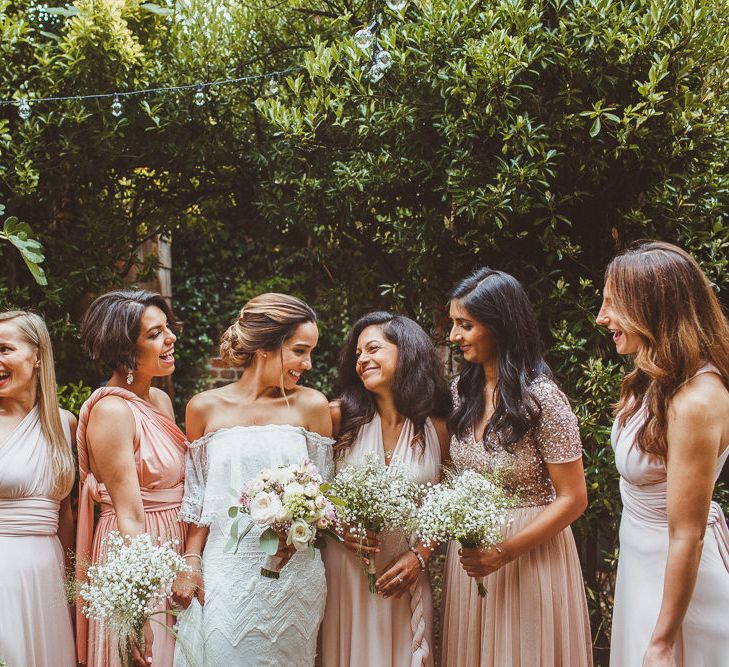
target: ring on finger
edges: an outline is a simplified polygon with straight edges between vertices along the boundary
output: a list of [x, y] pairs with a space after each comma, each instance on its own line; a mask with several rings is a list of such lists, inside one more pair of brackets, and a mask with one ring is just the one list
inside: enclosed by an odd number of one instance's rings
[[404, 582], [403, 581], [401, 574], [398, 573], [396, 576], [397, 581], [400, 583]]

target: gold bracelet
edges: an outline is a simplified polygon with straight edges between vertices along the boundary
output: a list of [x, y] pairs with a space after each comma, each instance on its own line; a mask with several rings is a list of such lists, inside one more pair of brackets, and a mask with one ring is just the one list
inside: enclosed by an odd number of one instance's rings
[[200, 554], [189, 552], [191, 553], [184, 553], [182, 557], [184, 558], [191, 557], [196, 558], [201, 562], [202, 562], [202, 558]]

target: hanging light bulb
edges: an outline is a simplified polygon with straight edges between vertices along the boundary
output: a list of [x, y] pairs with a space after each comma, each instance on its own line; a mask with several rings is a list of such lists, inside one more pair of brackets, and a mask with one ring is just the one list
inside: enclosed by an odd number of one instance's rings
[[371, 68], [369, 72], [369, 78], [372, 83], [376, 83], [382, 79], [387, 69], [378, 64], [374, 64]]
[[366, 27], [357, 31], [354, 36], [354, 40], [356, 44], [359, 48], [363, 50], [367, 50], [373, 44], [374, 40], [374, 34], [372, 31], [371, 26]]
[[18, 105], [18, 111], [19, 117], [23, 120], [28, 120], [31, 114], [31, 108], [29, 103], [27, 99], [23, 97], [20, 101]]
[[203, 106], [206, 101], [203, 85], [198, 85], [194, 97], [194, 104], [199, 107]]
[[386, 4], [390, 10], [400, 12], [406, 5], [408, 0], [386, 0]]
[[392, 58], [388, 51], [383, 50], [379, 50], [375, 56], [375, 64], [382, 68], [384, 71], [390, 68], [392, 64]]
[[115, 117], [121, 116], [123, 112], [123, 108], [119, 98], [118, 94], [115, 94], [111, 105], [111, 114]]

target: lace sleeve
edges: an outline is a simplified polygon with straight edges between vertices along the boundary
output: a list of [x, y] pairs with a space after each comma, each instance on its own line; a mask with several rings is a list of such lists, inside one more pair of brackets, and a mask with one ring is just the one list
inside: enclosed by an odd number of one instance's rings
[[207, 453], [207, 442], [204, 437], [189, 444], [186, 456], [186, 465], [184, 487], [184, 495], [181, 506], [180, 517], [182, 521], [200, 526], [210, 525], [210, 517], [203, 518], [203, 508], [207, 483], [208, 470]]
[[316, 465], [325, 482], [329, 482], [333, 479], [334, 475], [333, 446], [336, 440], [319, 435], [318, 433], [306, 432], [306, 438], [307, 450], [309, 459]]

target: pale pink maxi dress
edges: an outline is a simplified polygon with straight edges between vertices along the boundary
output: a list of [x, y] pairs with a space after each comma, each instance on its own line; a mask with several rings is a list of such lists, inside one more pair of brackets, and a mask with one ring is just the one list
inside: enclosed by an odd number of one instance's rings
[[[52, 495], [53, 479], [47, 441], [42, 431], [38, 407], [35, 406], [0, 447], [0, 659], [10, 667], [75, 667], [75, 660], [70, 611], [64, 594], [64, 554], [57, 535], [60, 501]], [[62, 423], [70, 448], [71, 436], [66, 419], [62, 416]]]
[[[487, 597], [479, 598], [474, 580], [466, 575], [459, 560], [457, 543], [449, 543], [444, 574], [444, 594], [442, 628], [442, 667], [589, 667], [592, 663], [591, 637], [585, 591], [577, 550], [571, 529], [566, 529], [485, 578]], [[547, 377], [540, 377], [532, 385], [543, 410], [536, 428], [515, 444], [511, 453], [489, 438], [489, 448], [475, 440], [471, 431], [462, 440], [453, 436], [450, 452], [455, 467], [489, 471], [502, 469], [507, 490], [515, 495], [519, 505], [510, 512], [511, 522], [504, 533], [506, 537], [517, 533], [534, 521], [555, 498], [555, 491], [546, 465], [577, 461], [582, 455], [578, 423], [564, 394]]]
[[[327, 599], [322, 627], [320, 664], [324, 667], [419, 667], [432, 665], [434, 660], [432, 593], [428, 572], [423, 572], [407, 593], [400, 598], [386, 598], [369, 592], [366, 573], [359, 558], [341, 545], [330, 541], [321, 553], [326, 567]], [[415, 430], [410, 420], [406, 420], [389, 464], [405, 467], [416, 481], [423, 483], [437, 483], [440, 473], [440, 449], [436, 431], [429, 419], [425, 425], [425, 447], [410, 445]], [[353, 445], [337, 463], [337, 470], [348, 464], [359, 464], [372, 454], [384, 461], [384, 450], [380, 417], [377, 412], [372, 421], [362, 427]], [[376, 554], [377, 576], [382, 574], [391, 560], [408, 549], [410, 536], [399, 533], [383, 534], [380, 553]]]
[[[669, 543], [667, 508], [667, 472], [663, 461], [641, 451], [635, 443], [635, 434], [646, 418], [645, 410], [639, 410], [621, 429], [615, 421], [612, 436], [616, 465], [621, 476], [620, 487], [623, 506], [620, 528], [620, 547], [612, 627], [610, 664], [614, 667], [640, 667], [658, 618], [662, 598]], [[707, 518], [707, 526], [695, 588], [675, 646], [677, 667], [726, 667], [729, 663], [729, 530], [720, 506], [712, 501]], [[716, 460], [715, 477], [719, 474], [729, 455], [727, 447]], [[705, 365], [698, 373], [719, 372], [713, 365]]]
[[[186, 439], [173, 420], [128, 390], [116, 387], [105, 387], [95, 391], [83, 405], [80, 413], [77, 435], [80, 478], [80, 489], [77, 534], [77, 577], [83, 578], [84, 561], [97, 562], [102, 554], [101, 541], [108, 533], [117, 529], [116, 517], [109, 494], [104, 485], [96, 479], [89, 466], [89, 458], [85, 434], [90, 413], [99, 400], [106, 396], [117, 396], [126, 399], [134, 417], [136, 426], [134, 448], [137, 470], [145, 514], [145, 529], [150, 535], [168, 540], [179, 539], [178, 551], [183, 549], [186, 530], [179, 521], [179, 512], [184, 490], [184, 471], [186, 448]], [[100, 624], [86, 619], [77, 607], [77, 650], [79, 663], [95, 667], [114, 667], [119, 664], [116, 648]], [[169, 667], [173, 664], [174, 640], [172, 634], [154, 622], [153, 667]], [[101, 510], [99, 521], [94, 530], [94, 503], [100, 504]], [[171, 615], [166, 615], [167, 625], [171, 627], [175, 620]], [[163, 615], [158, 615], [156, 619], [162, 621]]]

